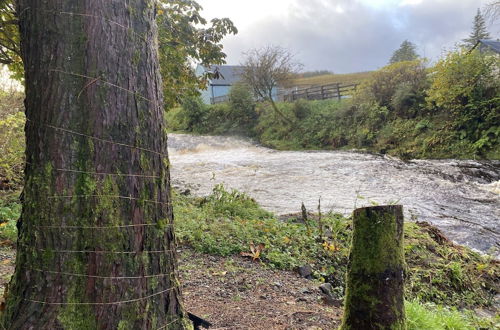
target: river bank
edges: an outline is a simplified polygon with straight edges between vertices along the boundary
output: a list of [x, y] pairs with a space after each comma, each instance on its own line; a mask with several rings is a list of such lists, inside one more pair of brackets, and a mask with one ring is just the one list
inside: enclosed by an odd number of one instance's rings
[[245, 192], [257, 200], [263, 208], [279, 215], [298, 212], [303, 202], [308, 210], [316, 211], [320, 197], [323, 212], [333, 211], [348, 215], [355, 207], [396, 202], [405, 206], [407, 219], [426, 221], [438, 227], [453, 241], [499, 257], [500, 225], [500, 197], [498, 190], [500, 175], [500, 161], [448, 160], [419, 160], [405, 161], [382, 155], [342, 151], [279, 151], [263, 147], [248, 139], [217, 136], [198, 136], [179, 134], [169, 134], [169, 144], [173, 184], [183, 190], [190, 189], [192, 193], [200, 196], [209, 194], [215, 185], [222, 183], [227, 187]]

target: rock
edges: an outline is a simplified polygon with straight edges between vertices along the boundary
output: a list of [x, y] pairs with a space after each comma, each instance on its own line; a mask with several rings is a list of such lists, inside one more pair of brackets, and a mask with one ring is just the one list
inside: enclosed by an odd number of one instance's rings
[[301, 277], [308, 279], [312, 279], [312, 267], [309, 265], [305, 265], [298, 268], [298, 272]]
[[327, 305], [337, 307], [341, 307], [342, 305], [342, 300], [340, 299], [336, 299], [331, 296], [327, 295], [324, 295], [322, 298], [323, 302]]
[[312, 291], [308, 288], [306, 287], [301, 289], [300, 288], [299, 293], [304, 294], [312, 294]]
[[278, 288], [281, 288], [283, 286], [282, 283], [278, 282], [274, 282], [273, 285], [274, 286]]
[[326, 295], [332, 295], [333, 289], [332, 285], [331, 284], [327, 282], [328, 283], [323, 283], [319, 288], [323, 294], [324, 293]]
[[338, 299], [333, 296], [333, 286], [329, 283], [323, 283], [323, 284], [319, 286], [319, 288], [322, 293], [322, 299], [324, 303], [331, 306], [340, 307], [342, 304], [342, 300]]

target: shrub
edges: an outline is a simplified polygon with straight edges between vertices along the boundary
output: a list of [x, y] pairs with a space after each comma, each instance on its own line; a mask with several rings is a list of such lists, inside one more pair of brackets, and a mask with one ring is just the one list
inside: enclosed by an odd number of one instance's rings
[[252, 128], [256, 123], [257, 118], [257, 114], [255, 108], [255, 103], [253, 95], [249, 86], [242, 83], [233, 85], [229, 93], [229, 98], [230, 116], [228, 119], [233, 123], [231, 127], [238, 128], [241, 130]]
[[482, 54], [478, 51], [468, 51], [463, 50], [449, 53], [445, 58], [438, 62], [433, 70], [431, 87], [427, 98], [428, 106], [436, 108], [438, 111], [448, 113], [452, 116], [454, 128], [461, 140], [465, 139], [472, 143], [476, 152], [480, 154], [485, 151], [493, 149], [498, 144], [500, 137], [500, 97], [500, 80], [498, 76], [500, 69], [500, 62], [497, 55]]
[[380, 106], [385, 106], [392, 110], [399, 116], [413, 116], [414, 112], [409, 110], [425, 100], [425, 92], [427, 85], [427, 75], [424, 63], [420, 60], [410, 61], [398, 62], [387, 66], [374, 73], [371, 78], [361, 85], [355, 98], [356, 103], [362, 103], [377, 104]]
[[23, 179], [25, 140], [24, 130], [25, 120], [22, 103], [22, 94], [18, 93], [11, 93], [0, 91], [0, 150], [2, 151], [0, 154], [0, 190], [11, 189], [15, 189], [21, 184]]
[[462, 50], [460, 51], [450, 52], [446, 57], [438, 62], [432, 71], [432, 80], [427, 99], [429, 106], [435, 106], [444, 111], [461, 111], [469, 104], [478, 102], [493, 98], [498, 95], [500, 88], [500, 80], [497, 78], [500, 71], [500, 63], [495, 55], [494, 56], [482, 54], [477, 50], [472, 51]]
[[184, 111], [182, 107], [175, 107], [165, 111], [164, 116], [167, 128], [170, 130], [177, 131], [183, 131], [187, 130], [186, 118], [185, 117]]
[[312, 103], [302, 99], [298, 99], [294, 104], [292, 108], [293, 113], [296, 118], [300, 120], [302, 120], [312, 113]]
[[17, 239], [17, 220], [19, 219], [21, 211], [21, 205], [18, 198], [19, 192], [4, 192], [0, 194], [0, 241], [3, 243], [8, 242], [11, 244], [15, 243]]
[[192, 132], [195, 131], [199, 131], [204, 124], [205, 117], [207, 110], [207, 108], [200, 97], [186, 97], [182, 102], [182, 109], [181, 120], [184, 124], [187, 130]]

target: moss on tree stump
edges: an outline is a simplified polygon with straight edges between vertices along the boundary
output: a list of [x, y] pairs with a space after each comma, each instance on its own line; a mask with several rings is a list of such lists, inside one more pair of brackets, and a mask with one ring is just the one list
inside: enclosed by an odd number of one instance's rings
[[354, 227], [352, 245], [349, 260], [347, 279], [347, 288], [345, 302], [345, 307], [342, 330], [353, 329], [406, 329], [404, 309], [403, 282], [404, 255], [403, 242], [403, 210], [401, 205], [391, 205], [361, 208], [354, 211], [353, 219]]

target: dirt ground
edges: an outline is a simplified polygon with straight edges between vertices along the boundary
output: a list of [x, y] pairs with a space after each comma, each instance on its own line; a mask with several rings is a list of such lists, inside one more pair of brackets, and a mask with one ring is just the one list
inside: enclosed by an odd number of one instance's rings
[[[210, 322], [212, 330], [219, 329], [333, 329], [340, 325], [341, 309], [326, 304], [319, 288], [320, 283], [301, 278], [297, 273], [273, 270], [259, 263], [238, 256], [228, 257], [220, 257], [195, 253], [190, 249], [180, 249], [179, 258], [179, 268], [185, 307], [188, 311]], [[0, 294], [3, 295], [4, 288], [14, 270], [15, 250], [3, 246], [0, 250]]]

